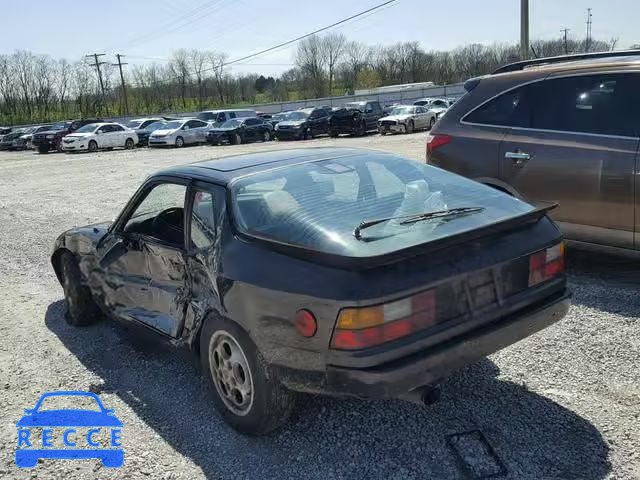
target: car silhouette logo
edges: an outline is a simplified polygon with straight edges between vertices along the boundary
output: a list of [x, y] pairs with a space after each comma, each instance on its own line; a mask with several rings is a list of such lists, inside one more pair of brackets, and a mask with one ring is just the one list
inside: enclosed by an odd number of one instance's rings
[[[117, 468], [123, 465], [124, 459], [124, 452], [121, 446], [121, 428], [123, 424], [114, 414], [114, 410], [105, 408], [98, 396], [94, 393], [77, 391], [44, 392], [33, 409], [25, 409], [25, 415], [15, 424], [18, 428], [18, 448], [15, 453], [15, 461], [17, 466], [23, 468], [31, 468], [36, 466], [39, 459], [84, 459], [95, 458], [100, 459], [104, 467]], [[78, 397], [88, 397], [95, 400], [100, 410], [74, 409], [40, 410], [42, 403], [46, 398], [59, 396]], [[53, 428], [60, 430], [65, 429], [62, 437], [65, 446], [70, 448], [53, 448]], [[110, 442], [106, 447], [94, 439], [103, 430], [110, 430]], [[77, 448], [82, 442], [76, 428], [89, 428], [85, 436], [87, 446], [92, 448]], [[29, 428], [42, 428], [42, 440], [30, 437], [34, 432]], [[44, 448], [28, 448], [36, 445]]]

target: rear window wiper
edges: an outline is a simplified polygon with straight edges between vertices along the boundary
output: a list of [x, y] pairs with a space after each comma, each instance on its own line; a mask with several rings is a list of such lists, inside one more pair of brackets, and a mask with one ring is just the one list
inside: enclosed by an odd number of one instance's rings
[[484, 207], [460, 207], [456, 208], [410, 215], [396, 216], [371, 220], [363, 220], [354, 230], [353, 234], [355, 238], [359, 240], [362, 239], [361, 231], [365, 229], [392, 220], [402, 220], [397, 224], [402, 225], [409, 225], [420, 221], [441, 218], [445, 218], [466, 215], [476, 213], [484, 210]]

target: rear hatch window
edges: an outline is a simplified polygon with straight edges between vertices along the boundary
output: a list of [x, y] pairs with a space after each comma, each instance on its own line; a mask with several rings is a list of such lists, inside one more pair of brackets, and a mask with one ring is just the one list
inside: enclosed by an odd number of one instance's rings
[[[263, 239], [326, 253], [351, 257], [372, 257], [386, 254], [490, 225], [533, 211], [534, 207], [499, 191], [437, 168], [393, 155], [375, 152], [359, 154], [283, 167], [246, 176], [232, 183], [233, 211], [237, 228], [243, 233]], [[435, 212], [444, 212], [461, 208], [471, 208], [471, 212], [415, 221], [413, 216]], [[385, 220], [374, 225], [363, 228], [356, 234], [357, 227], [373, 220]]]

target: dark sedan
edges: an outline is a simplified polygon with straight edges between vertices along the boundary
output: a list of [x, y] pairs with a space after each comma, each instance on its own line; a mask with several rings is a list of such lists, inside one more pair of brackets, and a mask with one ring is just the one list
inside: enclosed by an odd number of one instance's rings
[[286, 118], [278, 123], [275, 128], [275, 135], [278, 140], [306, 140], [311, 139], [316, 136], [329, 133], [329, 112], [324, 108], [306, 108], [299, 110], [290, 112]]
[[208, 143], [213, 145], [232, 144], [239, 144], [257, 141], [270, 141], [272, 138], [272, 126], [268, 121], [253, 117], [239, 118], [229, 120], [218, 127], [213, 128], [208, 131], [206, 139]]
[[569, 307], [561, 234], [547, 216], [548, 207], [535, 207], [491, 188], [431, 166], [383, 152], [355, 149], [318, 148], [263, 152], [218, 159], [167, 169], [148, 177], [114, 222], [70, 229], [56, 240], [51, 262], [65, 293], [68, 322], [77, 326], [93, 323], [101, 310], [114, 319], [141, 324], [199, 355], [203, 371], [212, 388], [214, 406], [227, 422], [242, 433], [263, 434], [282, 424], [292, 410], [295, 391], [366, 397], [422, 399], [441, 378], [561, 319]]
[[[156, 130], [163, 128], [168, 122], [163, 119], [148, 119], [142, 122], [136, 121], [129, 122], [127, 126], [134, 129], [138, 137], [138, 146], [148, 146], [149, 136]], [[129, 126], [132, 122], [136, 125], [135, 127]]]

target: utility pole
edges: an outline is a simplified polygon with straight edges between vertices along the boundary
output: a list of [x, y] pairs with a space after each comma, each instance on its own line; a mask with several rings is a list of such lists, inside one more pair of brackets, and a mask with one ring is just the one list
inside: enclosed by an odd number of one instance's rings
[[565, 28], [560, 30], [560, 31], [563, 32], [564, 47], [564, 51], [565, 55], [568, 54], [568, 44], [567, 37], [568, 31], [571, 29]]
[[129, 114], [128, 102], [125, 82], [122, 69], [122, 65], [127, 65], [127, 63], [122, 63], [120, 58], [124, 56], [119, 53], [115, 55], [117, 59], [117, 64], [111, 64], [115, 66], [118, 66], [121, 80], [121, 85], [123, 94], [124, 106], [124, 116]]
[[521, 0], [521, 29], [520, 42], [521, 56], [523, 60], [529, 59], [529, 0]]
[[103, 105], [105, 106], [105, 110], [108, 110], [106, 105], [105, 98], [105, 92], [103, 80], [100, 68], [100, 66], [109, 63], [107, 62], [100, 62], [97, 58], [105, 55], [104, 53], [100, 54], [94, 53], [95, 54], [86, 55], [87, 58], [94, 58], [95, 63], [89, 65], [96, 68], [100, 86], [101, 90], [102, 100]]
[[591, 44], [592, 19], [592, 12], [591, 14], [592, 9], [588, 7], [587, 12], [586, 32], [585, 51], [589, 52]]

